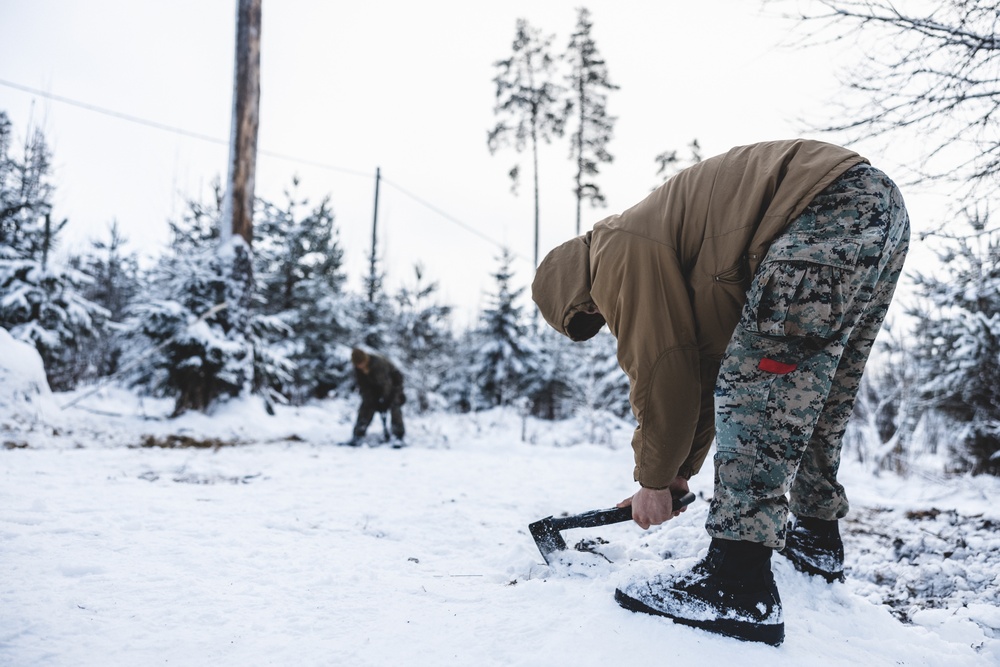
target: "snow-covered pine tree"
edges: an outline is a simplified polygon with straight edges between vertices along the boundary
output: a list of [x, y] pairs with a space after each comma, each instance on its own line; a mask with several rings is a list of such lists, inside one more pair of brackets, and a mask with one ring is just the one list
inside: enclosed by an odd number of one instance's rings
[[536, 356], [535, 371], [529, 376], [525, 391], [530, 400], [530, 408], [533, 415], [544, 419], [555, 420], [570, 416], [574, 408], [572, 398], [578, 389], [574, 380], [574, 371], [580, 364], [580, 350], [568, 339], [549, 327], [545, 327], [537, 336], [534, 343], [540, 353]]
[[394, 318], [393, 305], [384, 287], [385, 274], [379, 269], [377, 259], [372, 259], [369, 272], [363, 279], [364, 293], [359, 299], [355, 300], [355, 310], [359, 327], [357, 337], [359, 342], [371, 350], [386, 352], [390, 344], [391, 332], [391, 323]]
[[977, 473], [1000, 474], [1000, 402], [997, 397], [1000, 384], [1000, 230], [990, 227], [989, 215], [971, 211], [967, 215], [971, 231], [968, 235], [941, 235], [945, 244], [939, 253], [944, 273], [942, 278], [919, 272], [914, 281], [923, 302], [909, 311], [918, 321], [913, 349], [918, 361], [918, 393], [928, 407], [941, 412], [953, 422], [950, 446], [955, 469]]
[[15, 137], [12, 124], [4, 111], [0, 111], [0, 244], [22, 257], [41, 257], [45, 250], [45, 242], [39, 224], [52, 210], [51, 156], [43, 133], [37, 129], [30, 130], [22, 148], [22, 157], [15, 157], [13, 148]]
[[603, 331], [593, 338], [582, 343], [575, 343], [547, 327], [540, 336], [542, 351], [539, 376], [542, 381], [540, 385], [536, 382], [533, 397], [533, 412], [536, 416], [557, 419], [573, 416], [580, 418], [586, 430], [582, 435], [588, 442], [609, 444], [614, 425], [630, 414], [628, 378], [618, 365], [616, 355], [616, 341], [610, 333]]
[[609, 413], [619, 418], [627, 418], [631, 413], [629, 398], [630, 385], [627, 376], [618, 364], [617, 357], [617, 343], [613, 336], [605, 329], [584, 344], [578, 352], [581, 357], [574, 367], [573, 385], [575, 390], [573, 399], [577, 413], [582, 410], [596, 414]]
[[173, 235], [170, 249], [160, 260], [152, 273], [151, 299], [133, 307], [127, 326], [131, 345], [127, 347], [124, 362], [131, 371], [131, 382], [153, 393], [175, 398], [175, 416], [191, 409], [205, 411], [218, 401], [250, 392], [263, 395], [268, 402], [282, 399], [273, 389], [288, 384], [290, 365], [272, 342], [288, 330], [278, 318], [255, 312], [253, 298], [257, 286], [245, 284], [244, 276], [253, 273], [245, 264], [251, 261], [251, 253], [238, 235], [229, 244], [220, 245], [211, 229], [218, 226], [220, 199], [217, 191], [215, 210], [192, 201], [181, 223], [171, 224]]
[[506, 247], [499, 258], [499, 268], [492, 275], [496, 281], [496, 293], [491, 296], [492, 305], [483, 311], [480, 320], [480, 325], [474, 336], [476, 340], [470, 371], [475, 384], [476, 392], [473, 399], [473, 408], [485, 408], [512, 404], [515, 399], [524, 396], [537, 372], [538, 366], [538, 351], [528, 334], [528, 326], [523, 322], [522, 309], [516, 302], [525, 288], [512, 289], [513, 272], [511, 266], [514, 256]]
[[116, 220], [108, 226], [106, 240], [98, 239], [91, 240], [89, 250], [72, 259], [73, 266], [90, 277], [92, 281], [85, 291], [85, 297], [106, 309], [113, 321], [121, 321], [129, 305], [140, 290], [141, 275], [138, 256], [135, 252], [127, 250], [128, 238], [123, 235]]
[[576, 171], [574, 179], [574, 192], [576, 199], [576, 235], [581, 234], [582, 202], [587, 201], [593, 206], [604, 206], [606, 199], [594, 179], [599, 173], [600, 164], [613, 162], [613, 157], [606, 147], [611, 139], [616, 118], [607, 113], [608, 93], [620, 87], [609, 81], [607, 65], [598, 50], [591, 33], [593, 24], [589, 10], [582, 7], [578, 9], [577, 23], [567, 48], [566, 59], [570, 64], [568, 113], [570, 118], [575, 118], [576, 126], [572, 137], [571, 156], [576, 162]]
[[480, 339], [479, 332], [475, 329], [467, 329], [458, 333], [456, 337], [449, 370], [440, 377], [437, 391], [442, 397], [448, 407], [461, 413], [469, 412], [477, 407], [476, 403], [478, 392], [475, 381], [470, 372], [475, 359]]
[[87, 370], [80, 351], [99, 337], [108, 314], [106, 310], [86, 299], [82, 293], [88, 277], [55, 257], [56, 242], [67, 220], [54, 224], [51, 217], [53, 187], [50, 181], [51, 156], [43, 134], [37, 129], [29, 133], [20, 160], [10, 152], [13, 142], [12, 125], [4, 112], [0, 112], [0, 325], [20, 340], [32, 343], [41, 354], [52, 390], [71, 389]]
[[118, 371], [121, 351], [120, 323], [124, 321], [128, 309], [143, 286], [137, 253], [126, 250], [127, 241], [116, 221], [109, 224], [107, 240], [93, 239], [89, 249], [82, 254], [72, 258], [71, 263], [73, 267], [89, 277], [90, 282], [83, 289], [84, 297], [108, 311], [109, 318], [107, 335], [103, 336], [85, 352], [95, 377], [109, 376]]
[[414, 266], [415, 279], [412, 287], [403, 286], [395, 297], [398, 305], [394, 335], [393, 356], [404, 375], [408, 393], [415, 399], [414, 403], [420, 412], [445, 407], [445, 401], [438, 393], [442, 380], [455, 366], [455, 342], [449, 326], [451, 308], [436, 301], [438, 283], [425, 281], [423, 267], [419, 263]]
[[344, 293], [343, 253], [329, 196], [309, 210], [309, 200], [297, 196], [298, 179], [293, 179], [292, 189], [286, 192], [286, 203], [283, 209], [264, 201], [255, 232], [255, 271], [265, 300], [263, 311], [279, 318], [294, 332], [285, 344], [287, 356], [295, 365], [290, 386], [282, 388], [290, 399], [300, 402], [309, 397], [321, 397], [345, 383], [350, 377], [349, 351], [359, 326], [348, 295]]

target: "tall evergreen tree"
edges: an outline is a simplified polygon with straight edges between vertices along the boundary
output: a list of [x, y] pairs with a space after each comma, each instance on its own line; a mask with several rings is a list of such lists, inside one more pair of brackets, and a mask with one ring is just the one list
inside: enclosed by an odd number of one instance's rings
[[471, 374], [475, 381], [477, 390], [476, 407], [491, 407], [511, 404], [517, 398], [523, 396], [532, 376], [537, 370], [537, 348], [529, 338], [527, 325], [523, 323], [522, 309], [516, 302], [524, 290], [512, 288], [513, 273], [511, 266], [513, 255], [505, 247], [499, 259], [500, 266], [493, 275], [496, 281], [496, 292], [492, 297], [492, 306], [484, 310], [476, 336], [476, 346], [472, 363]]
[[571, 156], [576, 162], [574, 193], [576, 197], [576, 235], [581, 233], [582, 202], [587, 201], [593, 206], [604, 206], [605, 198], [600, 188], [593, 179], [598, 175], [600, 163], [611, 163], [614, 159], [606, 147], [611, 139], [616, 118], [607, 113], [608, 93], [620, 87], [609, 81], [606, 63], [601, 56], [591, 34], [593, 26], [589, 9], [579, 8], [576, 28], [571, 36], [566, 59], [571, 63], [569, 113], [576, 121], [571, 150]]
[[[531, 145], [534, 188], [534, 262], [537, 267], [538, 257], [540, 206], [538, 162], [538, 151], [541, 140], [549, 144], [553, 138], [563, 136], [567, 112], [563, 102], [564, 88], [557, 80], [556, 72], [557, 60], [552, 54], [550, 46], [555, 36], [544, 36], [540, 30], [533, 28], [524, 18], [516, 21], [516, 33], [510, 57], [493, 63], [497, 72], [493, 80], [496, 86], [496, 99], [494, 113], [498, 120], [495, 126], [488, 132], [487, 143], [492, 155], [501, 147], [512, 146], [519, 153]], [[520, 167], [516, 164], [509, 172], [512, 183], [512, 189], [516, 192], [519, 181]]]

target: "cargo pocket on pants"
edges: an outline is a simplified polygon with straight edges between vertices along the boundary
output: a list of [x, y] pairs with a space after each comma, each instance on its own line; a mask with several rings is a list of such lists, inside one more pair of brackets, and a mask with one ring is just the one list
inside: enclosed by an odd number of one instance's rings
[[859, 242], [848, 239], [818, 240], [805, 236], [790, 234], [775, 240], [758, 270], [748, 293], [740, 324], [746, 331], [766, 336], [792, 336], [830, 338], [840, 331], [852, 297], [851, 276], [856, 267], [861, 247]]

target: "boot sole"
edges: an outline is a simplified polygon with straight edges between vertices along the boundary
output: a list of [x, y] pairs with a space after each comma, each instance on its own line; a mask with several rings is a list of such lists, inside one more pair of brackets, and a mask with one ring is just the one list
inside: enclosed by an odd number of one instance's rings
[[620, 589], [616, 589], [615, 600], [622, 607], [630, 611], [665, 617], [676, 623], [708, 631], [717, 634], [741, 640], [768, 644], [772, 646], [778, 646], [784, 641], [784, 624], [763, 625], [754, 623], [729, 619], [720, 619], [713, 621], [701, 621], [687, 619], [671, 615], [651, 607], [623, 593]]
[[839, 582], [842, 583], [845, 581], [845, 576], [843, 571], [839, 572], [831, 572], [820, 569], [794, 557], [782, 550], [777, 553], [785, 557], [793, 566], [797, 570], [808, 575], [821, 577], [829, 583]]

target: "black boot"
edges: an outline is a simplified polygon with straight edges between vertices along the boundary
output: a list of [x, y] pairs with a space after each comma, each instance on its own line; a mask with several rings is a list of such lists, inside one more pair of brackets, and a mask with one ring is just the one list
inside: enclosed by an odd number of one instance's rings
[[796, 569], [808, 574], [820, 576], [831, 582], [844, 580], [844, 551], [837, 520], [824, 520], [807, 517], [797, 517], [795, 521], [789, 523], [785, 547], [780, 553], [790, 560]]
[[632, 611], [664, 616], [676, 622], [746, 641], [762, 642], [776, 646], [781, 644], [784, 638], [783, 613], [779, 595], [770, 568], [771, 548], [758, 543], [713, 538], [707, 557], [687, 572], [658, 576], [649, 581], [634, 582], [615, 591], [615, 599], [621, 606]]

